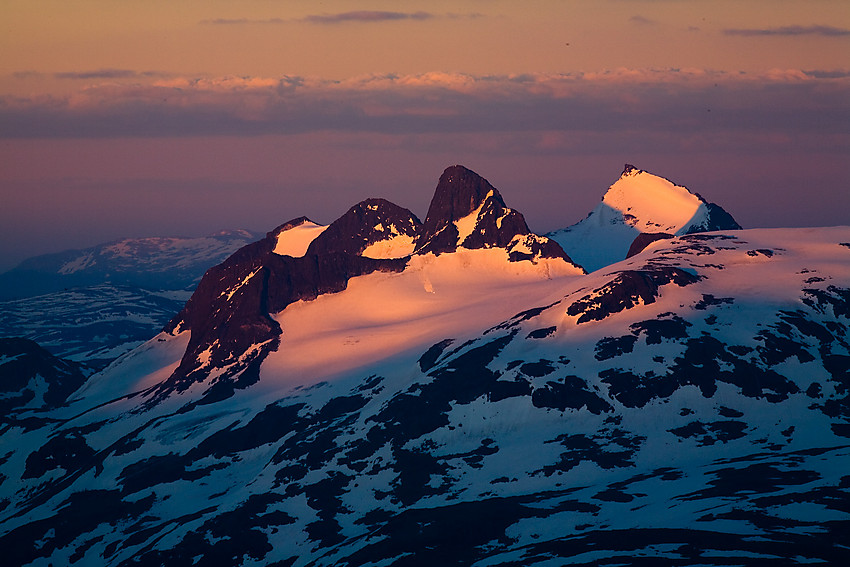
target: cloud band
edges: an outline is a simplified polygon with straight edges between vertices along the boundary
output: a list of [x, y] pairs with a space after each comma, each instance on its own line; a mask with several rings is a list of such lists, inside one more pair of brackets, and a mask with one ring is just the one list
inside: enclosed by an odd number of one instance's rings
[[625, 130], [668, 133], [737, 131], [807, 133], [846, 142], [850, 131], [850, 77], [844, 72], [781, 70], [758, 76], [677, 70], [621, 70], [599, 74], [488, 76], [435, 73], [416, 75], [373, 75], [341, 82], [292, 76], [279, 78], [239, 77], [159, 80], [151, 84], [107, 84], [90, 87], [68, 97], [0, 98], [0, 138], [70, 138], [293, 134], [324, 131], [367, 132], [390, 134], [500, 132], [613, 132]]

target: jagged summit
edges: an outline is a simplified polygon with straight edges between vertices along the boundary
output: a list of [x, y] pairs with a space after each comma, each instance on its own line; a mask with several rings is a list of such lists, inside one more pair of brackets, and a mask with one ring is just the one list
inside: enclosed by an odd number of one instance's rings
[[524, 220], [513, 211], [507, 208], [500, 194], [487, 180], [476, 173], [460, 165], [456, 165], [446, 169], [441, 176], [429, 207], [425, 222], [416, 242], [416, 252], [437, 254], [454, 251], [457, 247], [479, 248], [484, 246], [465, 246], [465, 242], [478, 227], [478, 223], [483, 213], [492, 216], [500, 212], [502, 217], [510, 215], [509, 224], [503, 232], [514, 231], [512, 235], [521, 231], [528, 232]]
[[624, 167], [624, 169], [621, 175], [621, 177], [623, 176], [630, 175], [633, 173], [640, 173], [642, 170], [639, 169], [635, 166], [631, 164], [626, 163]]
[[491, 195], [503, 203], [501, 196], [498, 191], [484, 178], [473, 171], [461, 165], [454, 165], [445, 169], [440, 178], [426, 216], [425, 229], [426, 234], [443, 221], [452, 222], [465, 217], [481, 206], [485, 199]]
[[440, 178], [425, 221], [416, 241], [415, 253], [420, 254], [432, 253], [436, 255], [461, 249], [503, 248], [507, 250], [511, 261], [533, 260], [537, 258], [560, 258], [572, 264], [571, 260], [558, 244], [545, 237], [532, 234], [521, 213], [507, 207], [500, 193], [484, 178], [461, 165], [456, 165], [446, 169]]
[[620, 178], [608, 188], [600, 203], [585, 219], [574, 225], [547, 235], [559, 243], [572, 258], [590, 272], [625, 258], [632, 244], [640, 234], [661, 234], [678, 235], [717, 230], [732, 230], [741, 228], [728, 213], [719, 206], [708, 202], [699, 195], [664, 178], [642, 170], [631, 164], [626, 164]]
[[409, 210], [383, 199], [372, 198], [363, 201], [352, 207], [342, 216], [322, 231], [310, 245], [308, 250], [309, 254], [322, 255], [330, 253], [342, 253], [377, 258], [400, 258], [411, 255], [413, 248], [413, 240], [423, 223]]

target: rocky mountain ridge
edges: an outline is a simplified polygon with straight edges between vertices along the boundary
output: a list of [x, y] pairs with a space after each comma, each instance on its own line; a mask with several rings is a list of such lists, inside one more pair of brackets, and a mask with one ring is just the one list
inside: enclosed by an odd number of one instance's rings
[[[436, 256], [461, 250], [499, 249], [505, 251], [505, 262], [536, 262], [555, 259], [580, 271], [558, 245], [548, 239], [531, 233], [521, 214], [506, 207], [499, 193], [483, 178], [462, 166], [454, 166], [445, 170], [438, 184], [424, 224], [408, 210], [381, 199], [370, 199], [360, 202], [324, 229], [310, 232], [314, 238], [299, 257], [274, 251], [288, 248], [286, 241], [292, 233], [307, 225], [318, 226], [304, 217], [294, 219], [269, 232], [266, 238], [243, 248], [206, 274], [186, 306], [165, 328], [167, 333], [191, 332], [191, 340], [180, 365], [162, 386], [162, 396], [208, 378], [210, 368], [221, 369], [209, 396], [231, 396], [234, 387], [243, 388], [258, 381], [258, 367], [269, 353], [278, 349], [282, 330], [272, 315], [284, 310], [289, 304], [344, 290], [351, 278], [377, 272], [402, 272], [407, 268], [411, 257], [432, 254]], [[413, 248], [400, 257], [388, 257], [385, 252], [372, 257], [363, 254], [368, 250], [376, 251], [383, 243], [385, 251], [400, 239], [413, 243]]]

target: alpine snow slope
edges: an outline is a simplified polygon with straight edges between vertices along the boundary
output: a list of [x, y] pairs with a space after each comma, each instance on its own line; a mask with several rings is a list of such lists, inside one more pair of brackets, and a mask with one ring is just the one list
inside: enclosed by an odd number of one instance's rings
[[[597, 207], [583, 220], [576, 224], [547, 235], [558, 242], [570, 256], [590, 272], [623, 259], [632, 252], [631, 245], [636, 244], [640, 247], [653, 240], [691, 233], [742, 228], [726, 211], [716, 204], [707, 202], [699, 195], [666, 179], [626, 164], [620, 178], [610, 187]], [[644, 237], [636, 241], [638, 236]]]
[[326, 228], [303, 218], [287, 222], [208, 272], [192, 298], [161, 334], [90, 378], [59, 407], [28, 401], [10, 409], [0, 437], [0, 547], [13, 565], [607, 565], [723, 565], [848, 564], [850, 521], [850, 228], [722, 230], [656, 240], [631, 257], [586, 274], [553, 241], [533, 233], [487, 181], [457, 165], [444, 172], [424, 223], [404, 209], [378, 199], [365, 200]]

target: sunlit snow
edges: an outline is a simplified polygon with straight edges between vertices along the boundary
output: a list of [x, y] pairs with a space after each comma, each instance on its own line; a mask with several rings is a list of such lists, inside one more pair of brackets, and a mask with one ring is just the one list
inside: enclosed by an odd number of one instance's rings
[[634, 170], [623, 176], [609, 188], [603, 198], [603, 203], [622, 214], [626, 224], [633, 226], [642, 232], [664, 232], [681, 235], [680, 231], [690, 226], [698, 215], [699, 210], [706, 207], [699, 198], [684, 187], [676, 185], [666, 179], [646, 172]]
[[707, 218], [708, 210], [705, 204], [685, 187], [676, 185], [668, 180], [644, 171], [634, 169], [623, 174], [606, 192], [601, 203], [583, 220], [573, 226], [547, 235], [560, 244], [571, 258], [590, 272], [624, 259], [632, 242], [641, 233], [666, 233], [674, 235], [686, 234], [692, 227], [702, 226]]
[[[415, 246], [413, 236], [404, 234], [397, 234], [390, 238], [378, 241], [366, 247], [361, 254], [362, 256], [377, 259], [385, 259], [402, 258], [412, 254]], [[395, 231], [395, 226], [391, 228]]]
[[322, 233], [328, 227], [323, 225], [319, 225], [310, 221], [306, 221], [297, 226], [284, 231], [278, 235], [276, 245], [273, 252], [279, 255], [285, 255], [293, 257], [303, 257], [312, 241]]
[[375, 273], [350, 279], [347, 290], [340, 293], [323, 295], [313, 301], [293, 303], [275, 317], [283, 331], [281, 347], [266, 360], [263, 366], [263, 375], [286, 381], [311, 382], [382, 359], [399, 352], [425, 348], [437, 340], [462, 335], [503, 321], [532, 304], [536, 305], [559, 293], [581, 274], [575, 267], [560, 259], [541, 259], [535, 264], [528, 262], [508, 262], [505, 249], [460, 250], [450, 254], [414, 256], [403, 273]]
[[464, 242], [474, 231], [480, 216], [481, 211], [493, 194], [492, 189], [482, 201], [478, 208], [466, 216], [454, 222], [458, 232], [458, 245], [462, 246]]

